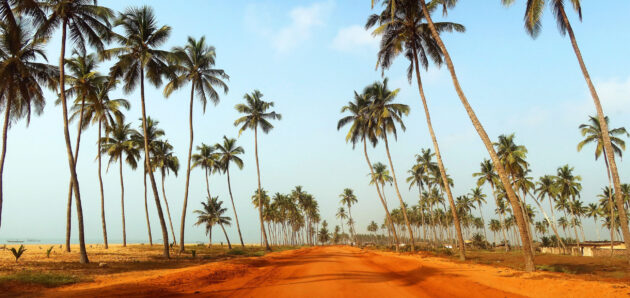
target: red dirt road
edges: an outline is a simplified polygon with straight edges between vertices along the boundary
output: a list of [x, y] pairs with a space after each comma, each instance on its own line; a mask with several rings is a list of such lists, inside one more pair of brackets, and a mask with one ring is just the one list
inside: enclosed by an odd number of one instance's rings
[[260, 258], [239, 259], [180, 269], [127, 273], [96, 278], [95, 282], [56, 289], [41, 294], [51, 297], [72, 297], [147, 296], [158, 297], [190, 295], [200, 297], [416, 297], [518, 297], [523, 296], [546, 297], [630, 297], [630, 289], [626, 285], [573, 279], [566, 275], [546, 273], [526, 273], [483, 265], [459, 264], [437, 258], [366, 251], [355, 248], [337, 247], [316, 247], [270, 254]]

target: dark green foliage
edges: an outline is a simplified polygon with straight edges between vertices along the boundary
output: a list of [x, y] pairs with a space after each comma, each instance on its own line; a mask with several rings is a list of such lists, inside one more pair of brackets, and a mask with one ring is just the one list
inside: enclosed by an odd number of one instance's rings
[[29, 284], [37, 284], [42, 285], [48, 287], [53, 287], [77, 283], [81, 281], [81, 279], [75, 276], [62, 274], [41, 272], [23, 271], [16, 273], [0, 276], [0, 285], [6, 282], [11, 282], [11, 281], [24, 283]]
[[16, 260], [17, 263], [19, 259], [23, 254], [26, 250], [23, 245], [19, 245], [21, 246], [16, 250], [15, 248], [11, 248], [10, 250], [14, 256]]

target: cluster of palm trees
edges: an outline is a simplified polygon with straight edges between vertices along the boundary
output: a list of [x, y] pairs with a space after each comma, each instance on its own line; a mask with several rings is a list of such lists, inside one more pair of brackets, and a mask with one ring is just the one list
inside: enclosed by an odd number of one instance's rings
[[[438, 66], [445, 63], [450, 73], [455, 90], [473, 125], [487, 150], [499, 181], [504, 185], [507, 199], [514, 213], [519, 235], [523, 244], [524, 267], [528, 271], [535, 271], [534, 254], [531, 245], [530, 233], [520, 199], [510, 177], [511, 173], [505, 168], [493, 143], [469, 102], [460, 84], [453, 61], [441, 37], [441, 33], [454, 31], [463, 32], [464, 26], [454, 23], [433, 21], [433, 13], [439, 10], [444, 16], [457, 5], [458, 0], [383, 0], [379, 1], [371, 0], [372, 7], [382, 3], [382, 12], [369, 16], [366, 25], [366, 29], [376, 26], [372, 34], [381, 37], [377, 63], [384, 71], [390, 67], [394, 59], [401, 53], [410, 61], [408, 76], [410, 80], [415, 72], [420, 95], [425, 111], [426, 119], [443, 181], [447, 180], [436, 137], [433, 131], [421, 80], [420, 65], [427, 69], [431, 61]], [[617, 206], [621, 218], [627, 218], [622, 194], [620, 181], [609, 131], [600, 101], [583, 59], [565, 9], [567, 1], [561, 0], [527, 0], [524, 20], [527, 33], [534, 38], [538, 35], [542, 27], [541, 21], [545, 6], [549, 4], [553, 11], [560, 33], [564, 35], [568, 34], [582, 72], [593, 99], [598, 121], [601, 126], [602, 150], [607, 159], [607, 167], [614, 195], [614, 202]], [[460, 225], [454, 206], [454, 202], [448, 183], [443, 183], [453, 215], [459, 246], [460, 258], [465, 258], [465, 252]], [[621, 220], [620, 224], [626, 247], [630, 248], [630, 234], [627, 220]], [[581, 20], [582, 15], [581, 0], [569, 1]], [[500, 0], [503, 5], [512, 5], [515, 0]], [[626, 252], [630, 261], [630, 249]]]
[[[7, 148], [7, 136], [10, 125], [21, 119], [30, 120], [31, 112], [41, 113], [45, 104], [44, 89], [48, 88], [58, 94], [57, 103], [61, 103], [64, 133], [70, 176], [67, 212], [66, 249], [70, 250], [72, 199], [77, 213], [80, 260], [83, 264], [89, 262], [86, 250], [80, 188], [76, 168], [82, 132], [92, 125], [98, 125], [98, 173], [101, 201], [101, 214], [104, 245], [108, 247], [105, 211], [105, 195], [102, 178], [102, 155], [110, 156], [108, 166], [115, 162], [119, 163], [121, 199], [123, 245], [126, 245], [124, 197], [123, 160], [133, 169], [137, 168], [142, 152], [145, 158], [142, 163], [145, 179], [145, 212], [150, 244], [152, 240], [149, 222], [146, 176], [154, 198], [162, 234], [164, 256], [169, 258], [169, 234], [154, 173], [159, 170], [162, 180], [162, 194], [166, 208], [173, 244], [177, 244], [164, 184], [165, 176], [172, 172], [177, 175], [181, 161], [173, 154], [173, 145], [164, 138], [165, 132], [157, 127], [158, 121], [152, 119], [146, 114], [145, 82], [159, 88], [166, 81], [163, 93], [165, 97], [190, 84], [189, 123], [190, 135], [186, 165], [186, 182], [179, 237], [180, 251], [184, 250], [184, 230], [188, 196], [190, 173], [194, 167], [201, 167], [207, 176], [216, 172], [226, 173], [230, 196], [241, 244], [243, 243], [230, 185], [230, 164], [242, 168], [244, 162], [237, 156], [245, 152], [233, 139], [223, 137], [223, 143], [212, 146], [201, 145], [193, 157], [193, 114], [195, 98], [201, 102], [204, 111], [209, 100], [216, 105], [219, 101], [219, 91], [228, 92], [226, 81], [229, 77], [224, 70], [215, 68], [216, 54], [214, 47], [207, 45], [204, 37], [197, 39], [189, 37], [185, 46], [166, 50], [161, 48], [170, 37], [171, 27], [159, 24], [150, 6], [131, 7], [122, 12], [116, 12], [91, 0], [0, 0], [0, 71], [2, 76], [0, 106], [4, 108], [3, 141], [0, 163], [0, 217], [2, 209], [2, 175]], [[262, 188], [258, 163], [258, 127], [266, 134], [273, 128], [269, 120], [281, 118], [280, 114], [268, 111], [274, 104], [262, 100], [262, 94], [257, 90], [245, 96], [245, 103], [236, 105], [236, 110], [245, 115], [235, 121], [241, 133], [248, 128], [254, 130], [259, 192]], [[140, 87], [141, 124], [137, 131], [126, 121], [124, 111], [130, 108], [129, 100], [110, 98], [110, 93], [120, 86], [126, 95]], [[58, 28], [61, 32], [61, 53], [58, 66], [49, 65], [43, 47]], [[71, 120], [77, 120], [77, 134], [74, 148], [71, 141], [69, 128]], [[113, 59], [113, 64], [106, 75], [98, 71], [99, 62]], [[211, 210], [216, 206], [207, 183], [208, 202], [206, 206]], [[70, 58], [66, 58], [66, 44], [74, 48]], [[222, 219], [221, 208], [217, 207], [213, 216]], [[262, 208], [259, 208], [261, 219], [261, 232], [266, 235], [263, 223]], [[89, 48], [95, 49], [95, 53], [88, 53]], [[222, 226], [224, 220], [216, 220]]]

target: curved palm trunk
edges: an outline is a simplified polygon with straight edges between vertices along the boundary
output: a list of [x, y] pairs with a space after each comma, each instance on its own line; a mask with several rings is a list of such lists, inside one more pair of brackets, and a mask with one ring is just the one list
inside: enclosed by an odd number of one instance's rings
[[232, 248], [231, 243], [225, 229], [223, 224], [221, 222], [220, 226], [223, 232], [227, 242], [228, 246], [228, 247], [231, 251]]
[[235, 206], [231, 189], [230, 175], [229, 170], [229, 165], [227, 165], [226, 168], [227, 177], [228, 185], [228, 189], [235, 217], [235, 219], [239, 236], [240, 241], [243, 248], [245, 247], [244, 244], [240, 228], [238, 217]]
[[558, 239], [563, 249], [566, 249], [566, 247], [562, 239], [561, 239], [554, 222], [551, 221], [541, 204], [536, 198], [531, 195], [530, 195], [541, 211], [544, 217], [550, 225], [551, 226], [554, 233]]
[[[397, 253], [399, 249], [399, 242], [393, 221], [392, 222], [391, 216], [386, 203], [382, 195], [381, 194], [380, 187], [379, 187], [377, 182], [375, 182], [377, 193], [385, 210], [387, 220], [390, 226], [393, 236], [395, 244], [395, 249]], [[363, 139], [364, 154], [370, 170], [372, 177], [374, 176], [374, 171], [371, 163], [368, 156], [367, 151], [367, 146], [366, 141], [367, 140]]]
[[505, 186], [507, 195], [514, 211], [517, 224], [524, 247], [523, 251], [525, 267], [525, 271], [535, 271], [534, 258], [530, 245], [529, 237], [525, 225], [525, 220], [522, 215], [520, 206], [513, 189], [509, 182], [508, 177], [504, 168], [500, 161], [486, 132], [469, 103], [459, 83], [451, 57], [436, 29], [429, 12], [425, 0], [420, 0], [423, 13], [431, 31], [432, 36], [436, 41], [443, 54], [455, 88], [458, 95], [473, 125], [478, 133], [488, 152], [494, 165], [498, 175]]
[[385, 143], [386, 151], [389, 163], [392, 170], [392, 174], [394, 182], [395, 189], [398, 197], [405, 222], [408, 231], [411, 244], [411, 248], [412, 252], [415, 252], [415, 241], [413, 236], [413, 232], [407, 215], [407, 211], [398, 187], [397, 180], [395, 172], [390, 153], [388, 145], [388, 140], [387, 135], [384, 131], [383, 135]]
[[[70, 179], [69, 184], [68, 197], [67, 202], [67, 220], [66, 225], [67, 223], [66, 232], [66, 251], [70, 252], [71, 221], [71, 206], [73, 190], [72, 179]], [[81, 136], [82, 132], [83, 116], [84, 110], [85, 96], [82, 96], [81, 105], [80, 116], [77, 127], [77, 132], [76, 145], [74, 155], [75, 165], [78, 161], [78, 157], [80, 145]]]
[[9, 96], [7, 99], [4, 122], [3, 126], [2, 145], [2, 151], [0, 159], [0, 227], [1, 225], [2, 208], [3, 198], [3, 178], [2, 180], [3, 175], [4, 165], [6, 154], [7, 139], [9, 122], [12, 96]]
[[187, 205], [189, 187], [190, 179], [191, 165], [191, 161], [193, 142], [194, 137], [193, 122], [193, 110], [194, 88], [194, 82], [192, 82], [190, 98], [189, 111], [189, 134], [190, 134], [188, 155], [186, 173], [185, 191], [184, 198], [182, 213], [180, 228], [180, 253], [185, 251], [184, 239], [185, 227], [185, 221]]
[[123, 243], [123, 247], [126, 247], [126, 235], [125, 214], [124, 193], [123, 167], [122, 156], [122, 152], [118, 158], [119, 160], [120, 187], [121, 185], [121, 201], [122, 223], [122, 227]]
[[350, 231], [352, 238], [353, 236], [354, 242], [358, 244], [356, 237], [356, 233], [354, 227], [354, 221], [352, 219], [351, 210], [351, 206], [352, 205], [348, 204], [349, 218], [352, 221], [353, 225], [349, 228], [351, 229]]
[[[608, 195], [610, 210], [610, 214], [611, 222], [610, 220], [611, 228], [610, 227], [611, 235], [610, 245], [611, 249], [611, 257], [615, 256], [614, 255], [614, 249], [613, 251], [614, 243], [614, 235], [615, 225], [614, 206], [613, 201], [611, 196], [612, 184], [609, 165], [608, 163], [607, 156], [608, 155], [604, 154], [604, 159], [606, 167], [609, 185], [609, 190]], [[604, 151], [606, 151], [605, 148]]]
[[98, 174], [100, 191], [101, 199], [101, 216], [103, 235], [105, 249], [108, 249], [108, 239], [107, 234], [105, 214], [104, 195], [104, 190], [102, 178], [102, 174], [101, 151], [101, 145], [100, 138], [101, 140], [102, 121], [99, 120], [98, 135], [98, 149], [97, 147], [98, 153]]
[[259, 204], [258, 205], [261, 228], [262, 235], [266, 251], [271, 251], [271, 248], [267, 240], [267, 236], [264, 225], [263, 216], [263, 204], [262, 199], [260, 174], [259, 165], [258, 153], [257, 138], [257, 125], [254, 130], [255, 132], [255, 148], [256, 164], [258, 183], [258, 200]]
[[146, 220], [148, 229], [148, 233], [150, 245], [151, 246], [153, 245], [152, 240], [152, 236], [150, 222], [148, 210], [147, 191], [147, 187], [146, 182], [147, 170], [145, 165], [144, 174], [144, 181], [143, 179], [144, 185], [144, 201]]
[[163, 170], [161, 173], [161, 185], [163, 197], [165, 204], [170, 227], [171, 231], [171, 234], [173, 238], [174, 245], [176, 245], [176, 239], [172, 223], [171, 215], [170, 214], [170, 210], [167, 199], [165, 191], [165, 182], [164, 184], [165, 176]]
[[148, 174], [150, 179], [152, 190], [153, 192], [161, 228], [162, 232], [163, 242], [163, 256], [170, 259], [168, 232], [164, 218], [163, 213], [160, 202], [157, 188], [154, 176], [151, 170], [151, 166], [149, 157], [150, 153], [149, 149], [146, 120], [145, 98], [144, 95], [144, 68], [141, 68], [140, 71], [141, 103], [142, 117], [142, 122], [144, 138], [144, 142], [145, 164], [146, 168], [149, 169]]
[[62, 24], [61, 53], [59, 62], [60, 78], [60, 99], [62, 104], [64, 135], [70, 171], [75, 197], [75, 201], [77, 212], [80, 255], [80, 263], [89, 263], [85, 245], [83, 216], [80, 191], [76, 169], [75, 159], [73, 155], [68, 126], [68, 119], [67, 104], [64, 89], [65, 91], [65, 72], [64, 70], [67, 21], [65, 19]]
[[571, 43], [577, 58], [584, 77], [587, 84], [595, 105], [602, 133], [604, 152], [608, 160], [612, 177], [615, 194], [615, 202], [618, 209], [620, 219], [620, 224], [626, 248], [626, 254], [629, 264], [630, 262], [630, 229], [629, 229], [626, 211], [624, 207], [624, 201], [617, 167], [609, 134], [608, 126], [605, 120], [605, 116], [597, 93], [591, 79], [583, 59], [570, 23], [566, 14], [564, 8], [560, 7], [560, 11], [568, 33], [570, 37]]
[[[423, 106], [425, 112], [425, 116], [433, 145], [435, 151], [439, 169], [442, 180], [444, 183], [443, 187], [446, 191], [453, 218], [459, 244], [460, 260], [465, 260], [465, 246], [461, 231], [461, 226], [459, 218], [455, 209], [455, 205], [453, 197], [446, 174], [445, 168], [443, 164], [439, 147], [432, 125], [431, 119], [422, 84], [420, 75], [420, 71], [417, 57], [417, 53], [415, 49], [413, 49], [414, 57], [414, 64], [418, 88], [421, 98]], [[484, 236], [485, 234], [485, 223], [484, 225]]]

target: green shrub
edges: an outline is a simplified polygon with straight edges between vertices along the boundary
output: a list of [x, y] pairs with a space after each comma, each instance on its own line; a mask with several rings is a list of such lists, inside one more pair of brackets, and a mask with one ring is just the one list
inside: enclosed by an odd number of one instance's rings
[[16, 250], [15, 248], [11, 248], [10, 250], [14, 256], [16, 260], [16, 264], [17, 263], [19, 259], [23, 254], [26, 250], [23, 245], [19, 245], [21, 246]]
[[227, 252], [229, 253], [226, 254], [235, 255], [245, 255], [246, 253], [245, 251], [238, 249], [234, 249]]
[[22, 282], [20, 283], [39, 284], [48, 287], [52, 287], [71, 284], [81, 281], [78, 277], [70, 275], [59, 274], [55, 273], [36, 272], [28, 271], [22, 271], [16, 273], [0, 276], [0, 285], [4, 282], [13, 281]]

